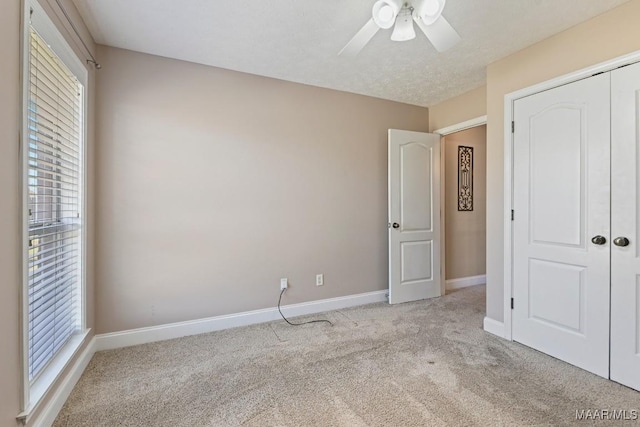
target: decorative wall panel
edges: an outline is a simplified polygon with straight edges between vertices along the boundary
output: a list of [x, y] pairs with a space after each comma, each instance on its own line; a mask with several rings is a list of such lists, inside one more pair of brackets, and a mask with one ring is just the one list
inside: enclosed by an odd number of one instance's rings
[[458, 151], [458, 211], [473, 211], [473, 147], [459, 146]]

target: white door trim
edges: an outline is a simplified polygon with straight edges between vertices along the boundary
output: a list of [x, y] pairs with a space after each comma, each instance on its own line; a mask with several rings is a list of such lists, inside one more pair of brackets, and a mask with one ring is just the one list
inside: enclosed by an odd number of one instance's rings
[[513, 263], [512, 230], [511, 211], [513, 204], [513, 136], [511, 124], [513, 118], [514, 102], [518, 99], [583, 79], [599, 73], [605, 72], [640, 61], [640, 50], [626, 55], [616, 58], [564, 75], [506, 94], [504, 100], [504, 209], [503, 214], [504, 236], [504, 269], [503, 273], [504, 291], [504, 316], [503, 320], [504, 328], [504, 338], [512, 341], [512, 321], [511, 310]]
[[462, 122], [433, 131], [433, 132], [444, 136], [479, 126], [487, 124], [487, 115], [484, 115]]

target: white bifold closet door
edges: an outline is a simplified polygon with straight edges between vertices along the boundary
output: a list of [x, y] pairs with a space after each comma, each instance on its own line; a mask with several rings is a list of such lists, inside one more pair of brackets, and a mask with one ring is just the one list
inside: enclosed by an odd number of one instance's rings
[[[635, 64], [611, 72], [611, 109], [612, 126], [611, 139], [612, 143], [611, 160], [612, 231], [611, 262], [611, 365], [610, 374], [612, 379], [640, 391], [640, 198], [640, 64]], [[628, 240], [628, 246], [615, 245], [627, 243], [624, 239]]]
[[[609, 300], [610, 248], [608, 240], [610, 223], [610, 109], [610, 74], [596, 76], [517, 100], [514, 106], [514, 149], [513, 296], [512, 335], [514, 340], [604, 377], [609, 375]], [[600, 235], [602, 239], [591, 240]]]
[[640, 64], [634, 64], [518, 100], [514, 104], [514, 151], [513, 294], [514, 300], [512, 331], [514, 340], [640, 391]]

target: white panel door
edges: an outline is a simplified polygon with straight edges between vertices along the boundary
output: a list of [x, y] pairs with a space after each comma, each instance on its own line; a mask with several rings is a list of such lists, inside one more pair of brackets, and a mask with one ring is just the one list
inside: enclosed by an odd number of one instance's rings
[[[609, 73], [597, 76], [533, 95], [516, 101], [514, 107], [515, 130], [514, 147], [513, 298], [512, 336], [514, 340], [604, 377], [609, 377], [609, 344], [610, 164], [610, 132]], [[605, 241], [593, 240], [600, 235]]]
[[611, 73], [612, 161], [611, 179], [612, 183], [612, 238], [624, 238], [617, 241], [611, 247], [611, 379], [640, 391], [640, 202], [640, 63], [616, 70]]
[[389, 130], [389, 169], [388, 173], [389, 217], [389, 302], [393, 304], [441, 296], [440, 259], [440, 135], [396, 130]]

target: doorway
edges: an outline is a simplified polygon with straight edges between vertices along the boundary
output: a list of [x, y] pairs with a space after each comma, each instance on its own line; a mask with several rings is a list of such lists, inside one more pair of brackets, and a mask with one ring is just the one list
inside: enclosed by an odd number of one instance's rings
[[444, 182], [443, 215], [444, 244], [443, 253], [444, 262], [442, 268], [446, 292], [465, 287], [486, 283], [486, 123], [447, 134], [442, 137]]

